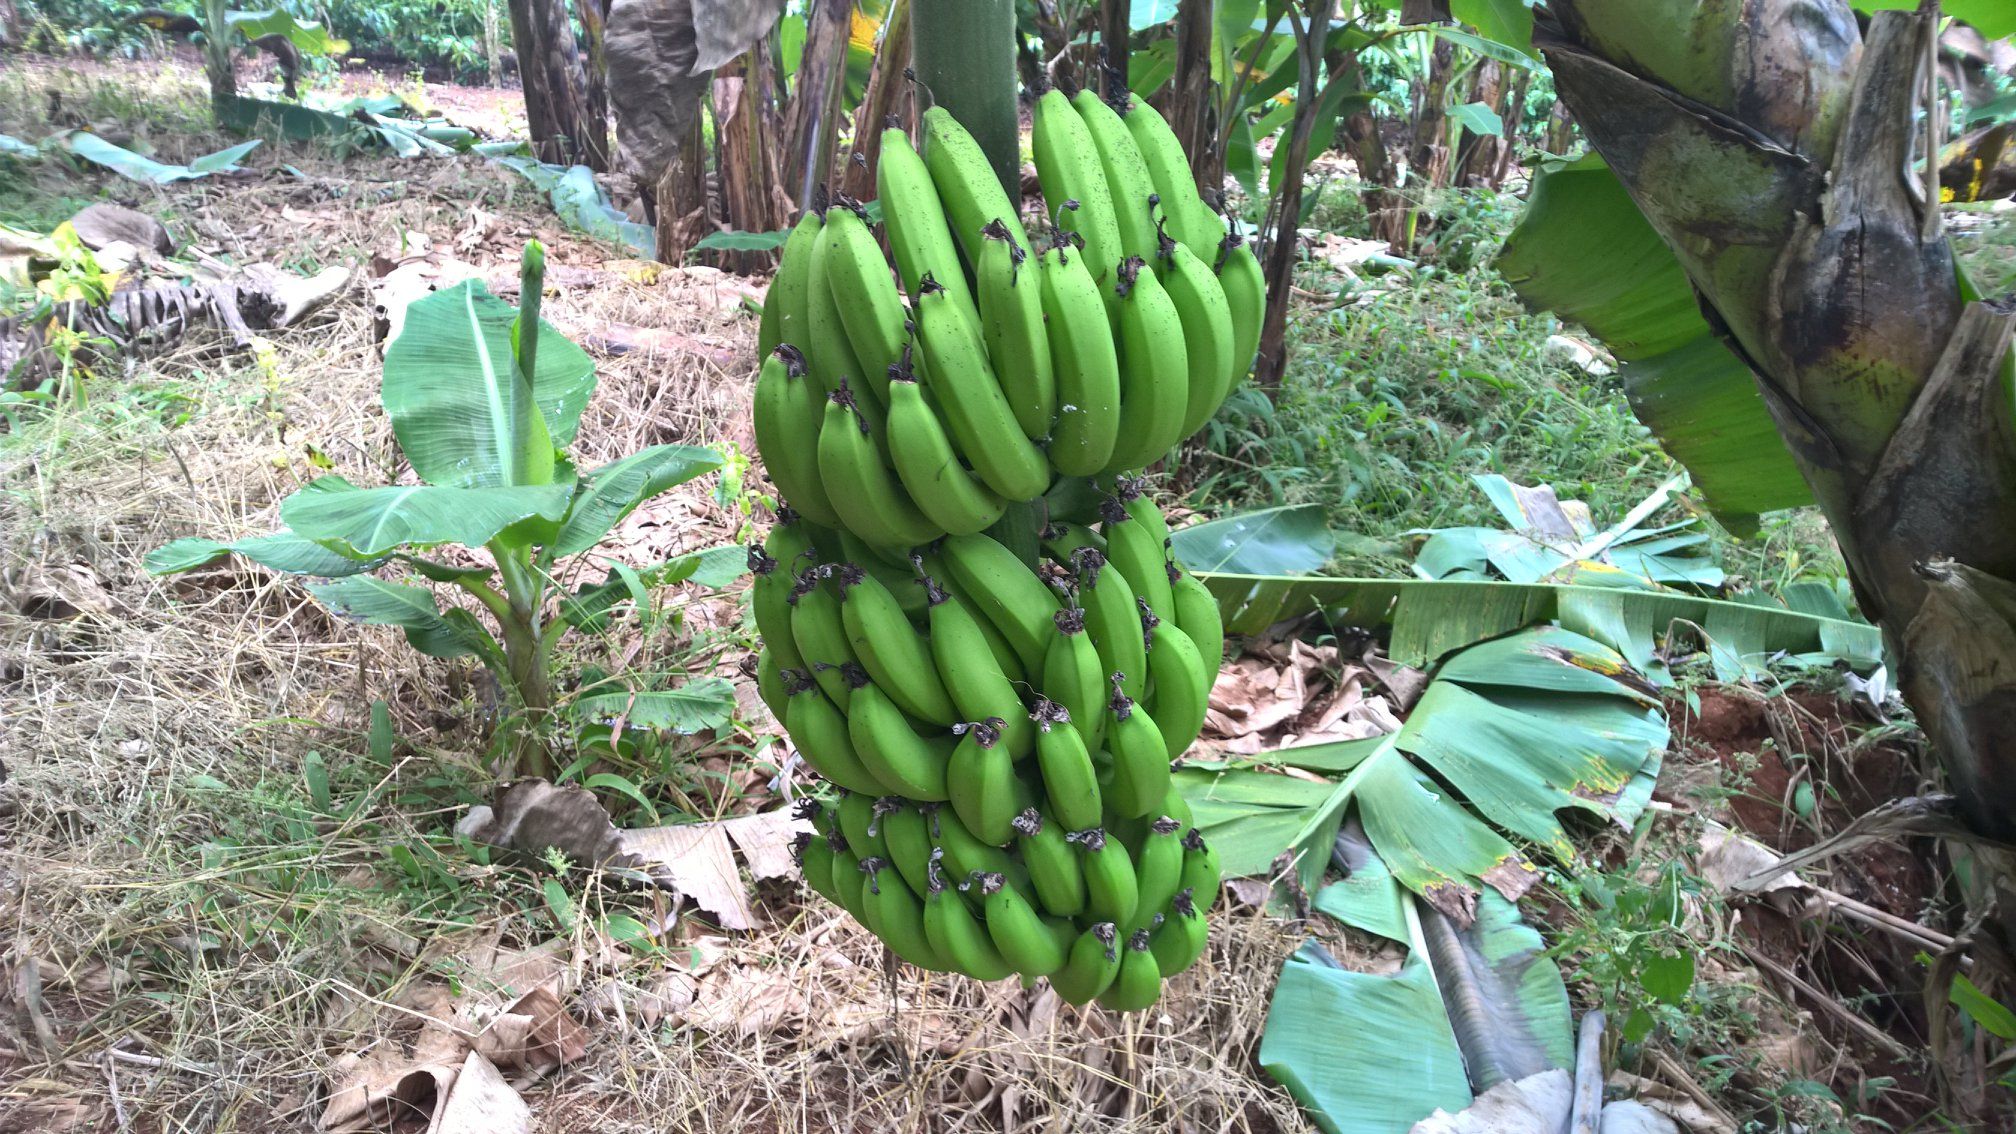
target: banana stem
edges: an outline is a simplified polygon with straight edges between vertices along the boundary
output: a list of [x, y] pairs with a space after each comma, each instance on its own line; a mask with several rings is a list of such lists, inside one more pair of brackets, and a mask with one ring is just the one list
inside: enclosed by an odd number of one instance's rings
[[1016, 22], [1013, 0], [914, 0], [911, 17], [912, 61], [924, 97], [931, 104], [945, 107], [968, 130], [983, 150], [1010, 199], [1019, 206], [1021, 170], [1014, 47]]

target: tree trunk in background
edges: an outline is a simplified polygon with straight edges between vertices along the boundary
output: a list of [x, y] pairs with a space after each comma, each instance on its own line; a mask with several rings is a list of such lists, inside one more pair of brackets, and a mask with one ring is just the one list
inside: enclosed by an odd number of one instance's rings
[[1575, 136], [1575, 123], [1566, 100], [1557, 100], [1551, 111], [1543, 134], [1542, 147], [1546, 152], [1559, 156], [1566, 156], [1573, 145]]
[[514, 46], [534, 149], [542, 161], [564, 163], [579, 162], [599, 171], [607, 166], [606, 123], [591, 119], [578, 49], [563, 0], [509, 0]]
[[[1499, 153], [1504, 145], [1503, 135], [1495, 137], [1466, 130], [1457, 148], [1450, 184], [1475, 187], [1487, 184], [1491, 174], [1498, 166]], [[1469, 96], [1465, 102], [1485, 104], [1502, 118], [1507, 94], [1502, 66], [1495, 60], [1483, 59], [1473, 69]]]
[[[1131, 0], [1102, 0], [1100, 7], [1100, 27], [1099, 42], [1105, 53], [1106, 66], [1117, 74], [1122, 85], [1127, 84], [1130, 50]], [[1102, 75], [1094, 89], [1103, 93], [1106, 89], [1106, 78]]]
[[213, 113], [221, 123], [236, 97], [235, 75], [226, 14], [229, 6], [222, 0], [204, 0], [204, 21], [205, 35], [204, 54], [206, 75], [210, 85]]
[[[2004, 841], [2016, 836], [2016, 435], [2012, 437], [2008, 347], [2014, 316], [1963, 296], [1929, 176], [1912, 170], [1936, 7], [1875, 15], [1865, 44], [1846, 3], [1759, 0], [1740, 21], [1720, 5], [1640, 5], [1617, 0], [1555, 0], [1562, 36], [1543, 48], [1564, 101], [1651, 225], [1680, 260], [1714, 328], [1752, 369], [1762, 398], [1840, 545], [1863, 614], [1882, 626], [1901, 689], [1933, 745], [1970, 827]], [[2006, 857], [1991, 854], [1981, 865], [2000, 888], [2005, 929], [2016, 925], [2016, 890]]]
[[25, 29], [15, 0], [0, 0], [0, 47], [15, 49], [20, 48], [25, 37]]
[[1513, 81], [1504, 112], [1505, 134], [1496, 167], [1490, 173], [1490, 185], [1494, 188], [1501, 187], [1510, 176], [1518, 158], [1521, 145], [1521, 128], [1531, 83], [1531, 72], [1522, 70]]
[[609, 169], [609, 153], [608, 128], [610, 112], [607, 82], [607, 66], [604, 51], [604, 33], [608, 0], [576, 0], [576, 9], [582, 30], [581, 42], [584, 77], [584, 107], [595, 151], [600, 154], [601, 162], [593, 168]]
[[827, 184], [833, 180], [833, 161], [841, 110], [846, 54], [853, 5], [851, 0], [811, 0], [805, 45], [787, 109], [783, 133], [784, 157], [783, 184], [799, 208], [809, 207], [815, 187]]
[[948, 111], [970, 132], [989, 159], [1012, 203], [1021, 201], [1021, 159], [1016, 87], [1015, 16], [1013, 0], [912, 0], [912, 61], [925, 97]]
[[1418, 205], [1426, 190], [1447, 185], [1450, 168], [1450, 156], [1447, 143], [1448, 122], [1447, 109], [1449, 90], [1454, 72], [1454, 46], [1448, 40], [1437, 38], [1431, 51], [1429, 69], [1424, 82], [1416, 93], [1411, 119], [1408, 182]]
[[[1333, 0], [1306, 0], [1306, 13], [1298, 14], [1292, 0], [1286, 10], [1295, 36], [1299, 89], [1307, 94], [1297, 100], [1287, 143], [1290, 147], [1282, 169], [1282, 184], [1270, 200], [1264, 261], [1267, 301], [1254, 372], [1256, 384], [1270, 391], [1279, 387], [1286, 365], [1285, 321], [1292, 288], [1303, 187], [1318, 104], [1323, 101], [1316, 81], [1333, 8]], [[1343, 75], [1333, 74], [1331, 82], [1350, 81]]]
[[681, 141], [676, 157], [667, 166], [655, 187], [657, 260], [668, 265], [681, 265], [695, 243], [716, 227], [710, 219], [706, 167], [707, 163], [702, 128], [703, 115], [695, 114], [689, 132]]
[[847, 194], [864, 200], [876, 195], [876, 170], [885, 120], [894, 114], [916, 139], [915, 101], [903, 73], [910, 61], [910, 0], [893, 0], [888, 10], [875, 57], [853, 125], [854, 147], [863, 160], [855, 161], [850, 154], [840, 180]]
[[1177, 11], [1175, 70], [1168, 89], [1166, 118], [1190, 161], [1200, 189], [1207, 194], [1206, 202], [1215, 204], [1222, 191], [1222, 170], [1214, 180], [1209, 171], [1218, 165], [1215, 158], [1215, 136], [1212, 122], [1211, 52], [1214, 17], [1214, 0], [1180, 0]]
[[[730, 229], [748, 232], [774, 231], [788, 225], [793, 209], [779, 161], [771, 109], [775, 98], [772, 41], [766, 35], [748, 52], [716, 71], [712, 80], [712, 108], [718, 151], [717, 169], [721, 210], [720, 222]], [[743, 251], [724, 254], [721, 266], [742, 274], [768, 271], [775, 263], [775, 253]]]

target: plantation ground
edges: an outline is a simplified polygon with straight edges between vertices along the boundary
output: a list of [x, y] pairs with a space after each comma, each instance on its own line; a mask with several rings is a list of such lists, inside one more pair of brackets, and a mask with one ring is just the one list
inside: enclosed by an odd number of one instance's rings
[[[418, 659], [391, 633], [335, 621], [293, 581], [230, 565], [165, 582], [143, 574], [140, 557], [169, 538], [268, 530], [279, 498], [325, 468], [374, 483], [399, 472], [377, 395], [373, 302], [367, 279], [261, 351], [238, 351], [205, 326], [150, 355], [109, 358], [90, 377], [88, 403], [25, 419], [0, 437], [0, 830], [6, 1014], [0, 1020], [0, 1130], [309, 1130], [339, 1059], [413, 1042], [419, 1013], [448, 993], [480, 995], [493, 949], [549, 949], [571, 1013], [587, 1025], [586, 1057], [524, 1089], [541, 1130], [1303, 1130], [1307, 1124], [1253, 1058], [1279, 964], [1313, 926], [1220, 908], [1211, 954], [1140, 1017], [1074, 1013], [1045, 992], [884, 971], [880, 946], [833, 908], [780, 881], [757, 887], [758, 928], [734, 934], [571, 872], [572, 909], [545, 896], [546, 866], [487, 862], [452, 827], [484, 790], [482, 726], [494, 697], [469, 666]], [[1490, 521], [1469, 474], [1493, 470], [1590, 500], [1598, 517], [1620, 513], [1673, 471], [1633, 423], [1617, 389], [1547, 355], [1551, 323], [1523, 314], [1481, 263], [1510, 206], [1474, 205], [1482, 246], [1334, 306], [1340, 274], [1312, 265], [1286, 394], [1271, 416], [1247, 400], [1173, 477], [1202, 509], [1312, 498], [1328, 508], [1351, 567], [1398, 569], [1409, 528]], [[649, 272], [565, 231], [514, 176], [470, 160], [378, 162], [269, 141], [251, 158], [252, 177], [159, 189], [45, 163], [0, 190], [0, 221], [44, 230], [90, 200], [115, 199], [152, 214], [213, 257], [307, 270], [426, 256], [471, 264], [508, 290], [521, 241], [535, 234], [554, 251], [547, 318], [579, 338], [597, 332], [601, 382], [577, 446], [588, 464], [656, 442], [729, 443], [747, 452], [753, 282], [698, 268]], [[1664, 799], [1675, 814], [1644, 842], [1613, 832], [1591, 841], [1590, 860], [1625, 880], [1689, 844], [1706, 815], [1729, 817], [1788, 849], [1836, 828], [1869, 802], [1914, 782], [1911, 730], [1878, 728], [1827, 692], [1804, 701], [1708, 690], [1678, 738]], [[1806, 944], [1797, 918], [1758, 938], [1705, 898], [1693, 908], [1718, 975], [1686, 1023], [1702, 1046], [1732, 1058], [1691, 1074], [1753, 1109], [1759, 1097], [1816, 1129], [1852, 1129], [1799, 1083], [1817, 1083], [1901, 1127], [1931, 1107], [1920, 1055], [1873, 1067], [1827, 1009], [1784, 999], [1743, 950], [1795, 964]], [[213, 150], [197, 76], [185, 69], [115, 75], [41, 68], [0, 74], [0, 131], [39, 138], [51, 89], [86, 122], [116, 124], [172, 162]], [[737, 595], [680, 590], [571, 662], [654, 674], [730, 673], [750, 646]], [[695, 741], [660, 768], [624, 769], [666, 803], [712, 818], [777, 806], [771, 725], [752, 697], [733, 733]], [[761, 481], [689, 484], [626, 522], [614, 547], [631, 564], [748, 538]], [[1790, 578], [1829, 554], [1812, 521], [1791, 516], [1728, 561], [1759, 582]], [[1857, 860], [1832, 884], [1905, 920], [1942, 915], [1934, 879], [1891, 877]], [[1563, 888], [1553, 912], [1578, 993], [1616, 930]], [[1795, 788], [1838, 757], [1877, 783], [1863, 796], [1800, 809]], [[1924, 1039], [1911, 1003], [1866, 1005], [1844, 977], [1842, 998], [1915, 1047]], [[618, 910], [659, 931], [661, 949], [617, 945], [597, 928]], [[1869, 947], [1837, 958], [1909, 985], [1908, 962]], [[1355, 937], [1333, 942], [1352, 962], [1385, 969], [1397, 959]], [[397, 743], [372, 751], [369, 705], [389, 704]]]

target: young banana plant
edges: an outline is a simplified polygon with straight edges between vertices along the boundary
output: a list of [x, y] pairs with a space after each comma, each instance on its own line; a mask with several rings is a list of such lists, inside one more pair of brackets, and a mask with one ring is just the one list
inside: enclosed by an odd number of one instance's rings
[[[564, 455], [597, 379], [589, 356], [539, 320], [545, 253], [536, 241], [526, 246], [521, 265], [521, 308], [514, 310], [472, 281], [429, 295], [410, 306], [402, 331], [387, 347], [381, 397], [399, 446], [419, 482], [366, 488], [332, 473], [311, 481], [281, 503], [282, 530], [229, 542], [185, 537], [157, 549], [145, 561], [150, 574], [162, 575], [200, 568], [233, 552], [271, 569], [326, 580], [308, 585], [312, 594], [339, 614], [366, 623], [401, 627], [414, 648], [434, 657], [474, 657], [495, 676], [513, 710], [498, 733], [500, 775], [550, 775], [554, 769], [548, 739], [560, 713], [578, 720], [622, 716], [638, 727], [691, 731], [723, 723], [734, 702], [727, 682], [711, 678], [669, 691], [580, 691], [563, 701], [555, 695], [550, 667], [554, 646], [571, 629], [597, 633], [622, 601], [648, 602], [648, 587], [696, 577], [718, 584], [740, 573], [741, 549], [697, 553], [643, 569], [616, 567], [601, 581], [568, 592], [556, 583], [556, 564], [594, 548], [616, 524], [651, 497], [723, 465], [720, 452], [683, 445], [655, 445], [583, 474]], [[395, 562], [424, 581], [458, 589], [493, 620], [487, 628], [469, 605], [441, 605], [432, 587], [384, 579], [372, 572]], [[487, 551], [487, 558], [456, 553], [448, 563], [422, 553], [456, 545]]]

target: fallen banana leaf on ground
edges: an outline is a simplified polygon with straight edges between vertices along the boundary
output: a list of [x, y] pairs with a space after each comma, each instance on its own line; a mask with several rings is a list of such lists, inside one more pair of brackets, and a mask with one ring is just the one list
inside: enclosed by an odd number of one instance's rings
[[196, 158], [185, 166], [162, 163], [113, 144], [87, 131], [77, 130], [64, 136], [64, 146], [75, 155], [110, 169], [133, 180], [162, 185], [240, 171], [239, 161], [263, 143], [255, 138], [223, 150]]
[[1669, 684], [1668, 653], [1692, 653], [1676, 629], [1703, 640], [1717, 676], [1729, 681], [1757, 673], [1776, 654], [1822, 654], [1865, 670], [1884, 662], [1881, 633], [1868, 623], [1816, 614], [1761, 598], [1747, 601], [1706, 599], [1678, 592], [1637, 590], [1575, 583], [1519, 583], [1494, 581], [1274, 576], [1200, 573], [1199, 578], [1218, 600], [1228, 634], [1260, 635], [1279, 622], [1314, 615], [1339, 628], [1392, 629], [1389, 656], [1400, 664], [1424, 666], [1457, 649], [1539, 623], [1555, 622], [1618, 652], [1643, 675], [1659, 685]]
[[500, 153], [491, 155], [490, 160], [523, 176], [540, 192], [546, 195], [555, 213], [568, 225], [578, 231], [619, 246], [644, 259], [652, 259], [656, 253], [656, 239], [652, 227], [632, 221], [613, 205], [589, 168], [581, 165], [568, 167], [545, 163], [520, 154]]
[[1474, 923], [1462, 930], [1402, 889], [1354, 822], [1335, 838], [1331, 857], [1347, 877], [1320, 893], [1315, 908], [1354, 927], [1406, 945], [1409, 956], [1393, 976], [1347, 971], [1317, 942], [1306, 942], [1284, 966], [1263, 1033], [1258, 1062], [1297, 1099], [1319, 1127], [1334, 1134], [1399, 1134], [1437, 1110], [1459, 1112], [1471, 1106], [1473, 1094], [1573, 1063], [1567, 991], [1537, 932], [1522, 923], [1514, 904], [1487, 893]]
[[1538, 878], [1534, 867], [1493, 825], [1569, 860], [1575, 852], [1557, 813], [1581, 810], [1600, 820], [1630, 825], [1648, 804], [1667, 740], [1667, 725], [1657, 699], [1612, 650], [1560, 627], [1536, 627], [1459, 651], [1442, 663], [1399, 731], [1384, 736], [1279, 750], [1258, 759], [1340, 778], [1317, 782], [1237, 767], [1194, 763], [1176, 776], [1227, 876], [1270, 874], [1283, 850], [1293, 853], [1302, 890], [1314, 890], [1338, 826], [1353, 809], [1399, 883], [1465, 926], [1486, 889], [1516, 901]]
[[1683, 472], [1662, 485], [1618, 523], [1599, 532], [1585, 503], [1560, 500], [1550, 485], [1527, 487], [1497, 474], [1474, 474], [1473, 479], [1508, 523], [1508, 529], [1473, 527], [1441, 529], [1431, 532], [1418, 553], [1414, 569], [1422, 579], [1503, 579], [1518, 583], [1564, 581], [1571, 572], [1579, 582], [1598, 583], [1601, 576], [1616, 575], [1599, 583], [1651, 590], [1674, 587], [1715, 591], [1727, 581], [1723, 570], [1698, 553], [1711, 542], [1692, 517], [1660, 527], [1642, 526], [1688, 483]]

